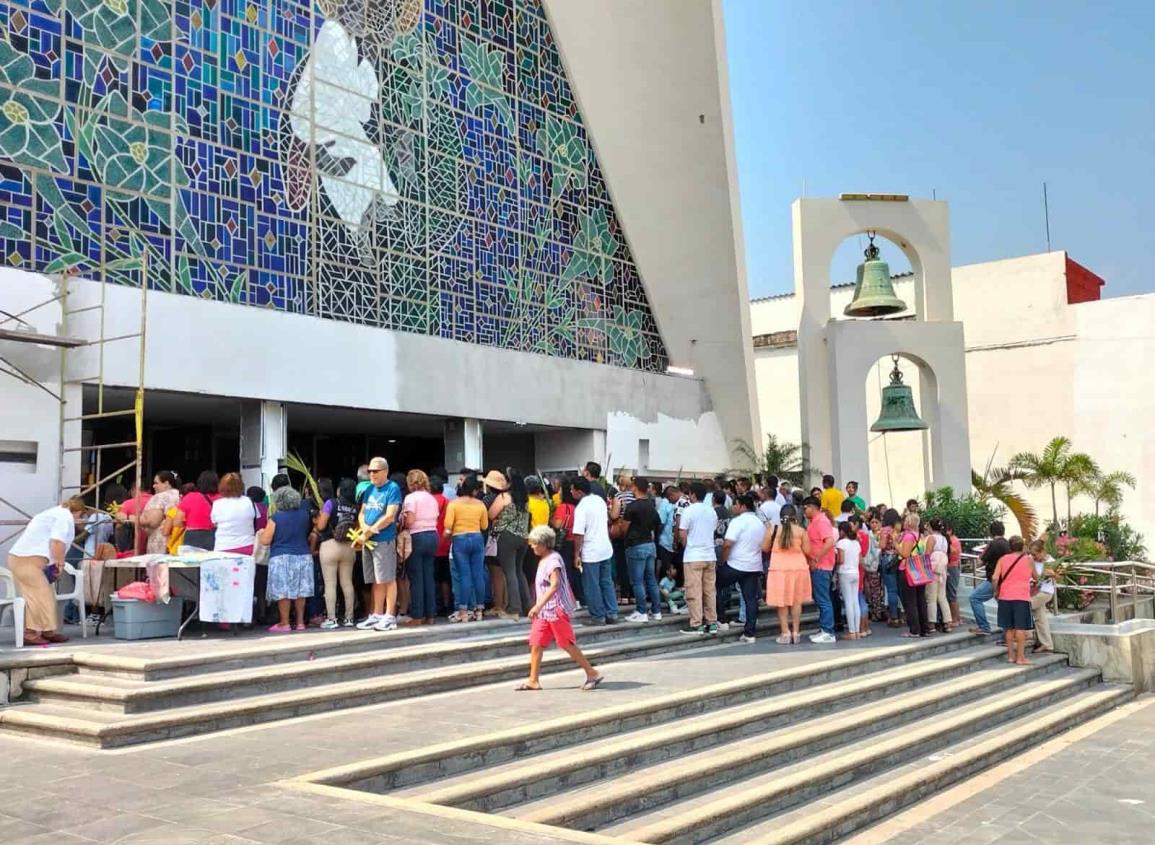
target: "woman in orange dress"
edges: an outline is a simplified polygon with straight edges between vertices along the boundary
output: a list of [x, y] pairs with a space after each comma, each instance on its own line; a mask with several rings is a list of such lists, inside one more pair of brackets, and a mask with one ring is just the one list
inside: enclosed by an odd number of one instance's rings
[[810, 571], [808, 563], [809, 541], [806, 533], [799, 525], [794, 505], [783, 505], [780, 512], [780, 524], [763, 539], [763, 552], [769, 554], [769, 567], [766, 595], [767, 604], [777, 606], [781, 632], [776, 642], [780, 644], [796, 644], [800, 642], [800, 624], [802, 605], [812, 600]]

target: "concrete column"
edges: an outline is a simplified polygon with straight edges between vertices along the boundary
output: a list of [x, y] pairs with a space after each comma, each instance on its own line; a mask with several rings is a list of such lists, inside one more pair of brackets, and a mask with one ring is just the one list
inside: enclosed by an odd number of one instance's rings
[[262, 400], [243, 400], [241, 404], [240, 437], [240, 462], [242, 478], [246, 486], [259, 485], [267, 490], [273, 477], [280, 471], [280, 462], [288, 449], [287, 426], [287, 410], [282, 403]]
[[447, 419], [444, 424], [444, 443], [445, 467], [452, 474], [458, 469], [464, 467], [475, 469], [481, 469], [483, 465], [483, 425], [481, 420], [470, 418], [463, 419]]

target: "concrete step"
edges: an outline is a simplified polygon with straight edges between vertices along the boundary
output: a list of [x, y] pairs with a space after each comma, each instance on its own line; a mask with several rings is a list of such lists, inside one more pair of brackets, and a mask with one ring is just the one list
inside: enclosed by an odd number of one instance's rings
[[[673, 768], [665, 764], [736, 743], [748, 746], [770, 732], [812, 717], [816, 709], [829, 705], [863, 704], [901, 691], [914, 689], [948, 679], [970, 679], [968, 673], [1005, 652], [995, 646], [972, 648], [946, 657], [925, 659], [906, 665], [735, 705], [723, 699], [722, 708], [576, 746], [502, 766], [439, 781], [435, 786], [407, 789], [397, 794], [433, 803], [489, 812], [520, 804], [510, 815], [541, 823], [586, 828], [574, 789], [593, 782], [594, 806], [605, 814], [608, 802], [627, 809], [633, 794], [617, 777], [655, 771], [659, 783], [667, 783]], [[654, 801], [654, 784], [648, 783], [639, 793], [647, 802]], [[541, 798], [542, 807], [525, 804]], [[613, 819], [632, 812], [623, 808]]]
[[345, 629], [324, 632], [313, 630], [300, 633], [216, 639], [206, 642], [186, 639], [177, 650], [172, 641], [110, 644], [107, 650], [77, 650], [70, 656], [80, 675], [111, 676], [140, 680], [163, 680], [207, 673], [281, 664], [290, 662], [377, 651], [384, 649], [507, 634], [525, 628], [524, 623], [495, 619], [465, 624], [441, 624], [381, 632]]
[[[1041, 677], [1066, 666], [1062, 657], [1037, 662], [1033, 667], [1010, 667], [998, 664], [998, 649], [975, 649], [982, 655], [981, 668], [967, 673], [957, 660], [925, 661], [885, 673], [890, 693], [883, 700], [860, 703], [852, 684], [835, 684], [783, 697], [796, 709], [797, 716], [758, 734], [722, 742], [689, 754], [671, 756], [660, 762], [605, 777], [587, 788], [512, 808], [507, 814], [524, 820], [585, 830], [600, 829], [618, 821], [674, 801], [679, 801], [807, 759], [844, 744], [848, 736], [860, 738], [901, 726], [907, 718], [933, 717], [944, 708], [959, 706], [984, 696], [1020, 685], [1027, 678]], [[895, 695], [912, 698], [911, 707], [904, 710], [895, 707]], [[937, 671], [917, 672], [923, 663], [938, 664]], [[898, 676], [904, 669], [914, 677], [905, 680]], [[701, 720], [708, 729], [714, 717]], [[881, 677], [867, 676], [861, 683]], [[821, 695], [811, 700], [810, 693]]]
[[[0, 730], [71, 740], [104, 748], [182, 737], [293, 717], [435, 693], [525, 676], [526, 659], [523, 653], [516, 656], [472, 661], [450, 666], [321, 685], [218, 702], [205, 703], [143, 713], [113, 713], [91, 706], [94, 700], [114, 701], [127, 696], [124, 687], [97, 687], [89, 698], [66, 699], [67, 707], [56, 701], [15, 706], [0, 710]], [[633, 636], [595, 643], [584, 650], [591, 660], [601, 662], [694, 649], [736, 639], [741, 631], [736, 629], [714, 637], [689, 637], [674, 633], [648, 634], [635, 630]], [[543, 659], [542, 672], [551, 672], [573, 668], [566, 654], [551, 650]]]
[[[359, 632], [379, 643], [376, 650], [308, 657], [271, 665], [260, 663], [224, 671], [200, 672], [157, 680], [114, 674], [83, 674], [61, 675], [28, 682], [24, 685], [25, 700], [49, 704], [69, 704], [127, 714], [147, 713], [172, 708], [232, 700], [272, 693], [285, 692], [418, 670], [448, 668], [525, 653], [528, 626], [522, 625], [520, 630], [501, 629], [501, 634], [464, 639], [456, 638], [413, 645], [395, 645], [389, 641], [389, 633]], [[579, 629], [578, 636], [581, 645], [634, 641], [655, 636], [675, 636], [679, 622], [662, 620], [650, 623], [628, 623]]]
[[[1098, 683], [1098, 670], [1066, 670], [1057, 675], [1028, 680], [961, 709], [926, 714], [919, 712], [918, 717], [875, 734], [853, 712], [825, 715], [809, 726], [813, 731], [842, 735], [843, 742], [830, 750], [764, 774], [749, 776], [739, 785], [669, 803], [657, 809], [599, 829], [601, 833], [652, 845], [695, 845], [728, 834], [775, 814], [819, 797], [832, 790], [918, 756], [937, 752], [974, 734], [1062, 701]], [[891, 701], [884, 705], [894, 711], [903, 706], [918, 707], [919, 696], [906, 696], [900, 701]], [[716, 769], [725, 769], [726, 758], [718, 756]]]
[[[512, 620], [486, 619], [481, 622], [459, 624], [441, 623], [431, 626], [405, 627], [389, 632], [363, 631], [347, 629], [213, 640], [208, 642], [184, 641], [177, 650], [171, 641], [111, 644], [107, 650], [77, 649], [69, 655], [79, 674], [103, 677], [111, 676], [146, 681], [164, 680], [212, 673], [379, 652], [383, 650], [409, 648], [418, 651], [429, 645], [526, 634], [529, 624]], [[669, 628], [682, 624], [684, 618], [666, 615], [661, 621], [646, 623], [628, 623], [630, 627]], [[578, 611], [574, 623], [587, 619], [586, 611]]]
[[871, 673], [904, 666], [914, 667], [922, 660], [982, 648], [989, 640], [962, 633], [922, 640], [914, 640], [872, 648], [852, 648], [829, 659], [751, 675], [747, 677], [555, 719], [533, 721], [514, 728], [384, 756], [310, 774], [312, 782], [382, 793], [445, 779], [576, 746], [583, 743], [726, 708], [824, 684], [849, 681]]
[[1097, 685], [1048, 707], [999, 725], [946, 747], [941, 751], [827, 793], [819, 801], [782, 813], [713, 841], [711, 845], [828, 845], [958, 782], [973, 776], [1029, 748], [1126, 702], [1134, 693], [1128, 686]]

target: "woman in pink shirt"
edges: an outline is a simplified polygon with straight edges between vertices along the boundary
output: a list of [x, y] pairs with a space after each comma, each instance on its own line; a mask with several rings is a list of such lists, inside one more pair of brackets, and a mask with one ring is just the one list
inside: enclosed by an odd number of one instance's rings
[[429, 479], [426, 473], [420, 470], [411, 470], [405, 478], [409, 492], [404, 499], [401, 510], [401, 528], [410, 532], [411, 550], [406, 566], [410, 585], [410, 619], [405, 625], [430, 625], [434, 623], [436, 612], [436, 590], [434, 574], [434, 562], [438, 546], [438, 535], [437, 528], [440, 511], [439, 504], [429, 489]]
[[998, 600], [998, 625], [1005, 630], [1009, 662], [1025, 666], [1030, 663], [1025, 656], [1026, 633], [1033, 629], [1030, 602], [1030, 584], [1034, 571], [1033, 561], [1025, 549], [1022, 537], [1014, 536], [1009, 541], [1011, 551], [999, 558], [992, 579], [994, 593]]
[[174, 529], [185, 528], [182, 545], [194, 547], [208, 551], [213, 551], [215, 544], [215, 527], [212, 520], [212, 504], [218, 498], [219, 476], [211, 470], [204, 470], [198, 477], [195, 490], [184, 495], [177, 506], [177, 514], [174, 521]]

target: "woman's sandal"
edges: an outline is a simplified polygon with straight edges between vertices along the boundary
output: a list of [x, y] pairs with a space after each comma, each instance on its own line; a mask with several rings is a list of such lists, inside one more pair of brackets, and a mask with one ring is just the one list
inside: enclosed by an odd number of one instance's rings
[[779, 635], [776, 639], [776, 643], [784, 645], [788, 644], [792, 644], [793, 638], [791, 634], [788, 633]]
[[541, 691], [542, 688], [539, 686], [531, 686], [528, 682], [524, 682], [515, 687], [515, 691]]
[[584, 682], [581, 688], [584, 691], [593, 691], [603, 682], [604, 676], [599, 675], [593, 679], [589, 679]]

